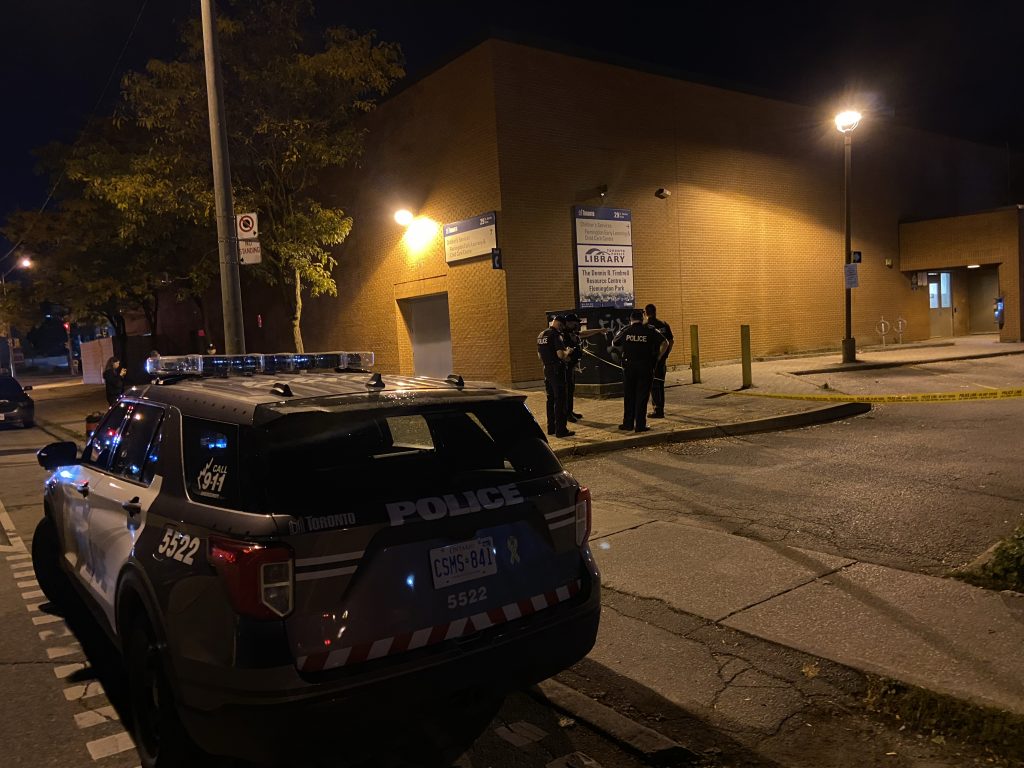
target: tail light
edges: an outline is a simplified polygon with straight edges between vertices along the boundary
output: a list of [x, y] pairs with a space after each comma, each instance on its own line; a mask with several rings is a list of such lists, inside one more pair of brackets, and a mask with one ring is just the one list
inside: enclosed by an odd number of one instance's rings
[[588, 539], [591, 532], [592, 518], [592, 502], [591, 493], [587, 487], [580, 487], [577, 493], [575, 512], [576, 532], [576, 541], [578, 546], [582, 546]]
[[211, 537], [209, 558], [223, 581], [233, 607], [238, 614], [256, 619], [275, 619], [287, 616], [293, 609], [293, 558], [291, 549], [283, 545], [263, 545]]

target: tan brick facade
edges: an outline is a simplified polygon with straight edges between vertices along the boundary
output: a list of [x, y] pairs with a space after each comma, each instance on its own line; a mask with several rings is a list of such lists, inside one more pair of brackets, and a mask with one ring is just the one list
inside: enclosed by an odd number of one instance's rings
[[[1024, 216], [1017, 205], [989, 212], [932, 220], [903, 223], [900, 228], [901, 267], [906, 271], [952, 269], [964, 267], [970, 264], [998, 266], [999, 292], [1005, 299], [1005, 321], [1000, 333], [1000, 341], [1017, 342], [1022, 341], [1022, 291], [1021, 280], [1022, 258], [1022, 222]], [[954, 279], [954, 304], [964, 306], [964, 294], [957, 291], [958, 284]], [[961, 323], [957, 328], [958, 333], [967, 332]]]
[[[534, 341], [547, 310], [575, 305], [571, 211], [573, 204], [602, 204], [592, 190], [607, 184], [604, 205], [632, 209], [636, 303], [654, 302], [677, 333], [671, 364], [689, 363], [689, 324], [700, 326], [702, 358], [709, 361], [739, 357], [739, 325], [750, 324], [755, 356], [838, 347], [843, 334], [842, 139], [826, 112], [499, 41], [488, 41], [390, 99], [373, 117], [361, 170], [338, 181], [339, 196], [357, 221], [339, 257], [339, 298], [309, 301], [304, 325], [308, 348], [373, 347], [382, 371], [412, 373], [412, 351], [399, 300], [442, 292], [448, 293], [454, 368], [463, 375], [507, 383], [540, 379]], [[1004, 160], [998, 151], [917, 132], [867, 118], [853, 136], [853, 248], [865, 254], [853, 303], [855, 336], [862, 345], [878, 341], [873, 329], [881, 316], [908, 320], [907, 340], [929, 337], [927, 290], [912, 290], [907, 254], [900, 255], [901, 220], [948, 215], [1004, 204]], [[444, 224], [496, 209], [505, 270], [492, 270], [487, 258], [445, 265], [441, 233], [423, 254], [411, 254], [391, 213], [404, 206]], [[653, 196], [659, 186], [673, 192], [667, 200]]]

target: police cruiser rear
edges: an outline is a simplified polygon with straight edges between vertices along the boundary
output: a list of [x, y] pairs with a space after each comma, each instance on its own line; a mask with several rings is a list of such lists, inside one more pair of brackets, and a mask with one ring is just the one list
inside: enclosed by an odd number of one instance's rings
[[585, 656], [594, 643], [599, 619], [599, 576], [587, 543], [591, 516], [590, 493], [561, 467], [520, 395], [450, 377], [446, 380], [371, 375], [372, 352], [309, 355], [192, 356], [152, 358], [146, 363], [155, 383], [131, 389], [107, 413], [80, 455], [73, 443], [54, 443], [39, 451], [39, 462], [52, 472], [45, 485], [44, 514], [33, 539], [33, 561], [41, 587], [55, 603], [84, 598], [124, 655], [137, 749], [145, 767], [188, 765], [202, 752], [291, 765], [312, 756], [354, 766], [385, 751], [410, 755], [402, 764], [449, 765], [488, 724], [507, 693], [550, 676]]

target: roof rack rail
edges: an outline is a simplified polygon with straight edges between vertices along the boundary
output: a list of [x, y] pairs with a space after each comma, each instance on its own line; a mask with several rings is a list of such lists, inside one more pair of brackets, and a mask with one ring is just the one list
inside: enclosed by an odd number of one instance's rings
[[365, 385], [368, 389], [382, 389], [386, 386], [381, 377], [381, 373], [377, 372], [372, 375]]
[[445, 381], [461, 389], [465, 386], [465, 383], [462, 376], [457, 374], [452, 373], [446, 377]]

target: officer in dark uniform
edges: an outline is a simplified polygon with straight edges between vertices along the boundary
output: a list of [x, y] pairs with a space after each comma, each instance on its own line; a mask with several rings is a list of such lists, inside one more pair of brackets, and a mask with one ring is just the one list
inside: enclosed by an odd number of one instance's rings
[[667, 359], [674, 345], [674, 338], [669, 324], [657, 318], [655, 305], [649, 304], [644, 309], [645, 323], [661, 333], [668, 343], [668, 348], [655, 367], [654, 376], [651, 393], [651, 398], [653, 406], [653, 411], [648, 418], [664, 418], [665, 396], [664, 388], [667, 371]]
[[660, 359], [666, 354], [668, 343], [660, 332], [643, 322], [644, 314], [638, 308], [631, 312], [629, 325], [622, 329], [614, 339], [612, 344], [622, 349], [624, 377], [624, 411], [623, 422], [619, 426], [619, 430], [633, 430], [638, 433], [648, 431], [646, 423], [647, 404], [650, 393], [655, 367]]
[[574, 403], [575, 375], [579, 363], [583, 355], [580, 336], [578, 332], [579, 328], [579, 316], [575, 313], [571, 313], [565, 316], [565, 331], [563, 335], [566, 346], [572, 350], [566, 365], [567, 397], [567, 420], [574, 423], [583, 417], [581, 413], [574, 412]]
[[546, 395], [547, 434], [559, 437], [568, 437], [576, 434], [567, 430], [567, 390], [566, 363], [570, 358], [572, 350], [567, 348], [563, 335], [565, 328], [565, 316], [556, 314], [548, 326], [537, 337], [538, 355], [543, 364]]

